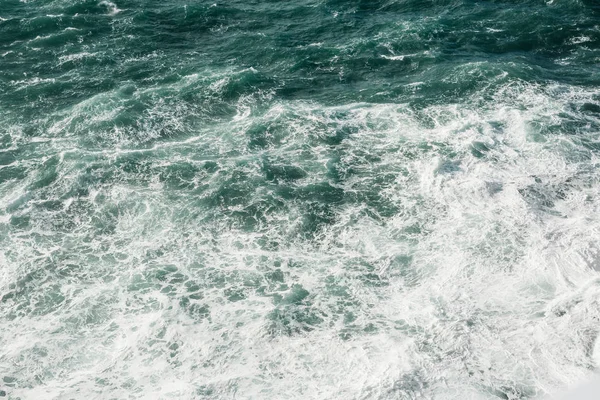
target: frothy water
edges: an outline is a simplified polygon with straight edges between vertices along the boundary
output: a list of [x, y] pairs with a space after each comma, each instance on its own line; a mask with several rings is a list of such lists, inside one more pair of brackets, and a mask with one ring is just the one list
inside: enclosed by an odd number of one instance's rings
[[77, 1], [9, 2], [0, 22], [0, 112], [0, 344], [0, 388], [9, 398], [404, 399], [541, 399], [594, 377], [599, 360], [600, 280], [600, 101], [597, 71], [600, 11], [594, 2], [436, 2], [319, 2], [203, 4]]

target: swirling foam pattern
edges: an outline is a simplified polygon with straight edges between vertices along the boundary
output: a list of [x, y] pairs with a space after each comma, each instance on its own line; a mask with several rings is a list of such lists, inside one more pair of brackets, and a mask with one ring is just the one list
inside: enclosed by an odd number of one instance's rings
[[0, 395], [15, 399], [524, 399], [549, 396], [594, 376], [600, 357], [600, 106], [600, 4], [595, 0], [254, 0], [217, 2], [177, 0], [1, 0], [0, 19]]

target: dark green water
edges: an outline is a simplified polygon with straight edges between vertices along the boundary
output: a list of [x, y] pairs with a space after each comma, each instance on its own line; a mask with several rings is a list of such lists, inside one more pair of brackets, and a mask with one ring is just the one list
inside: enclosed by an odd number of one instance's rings
[[0, 0], [0, 396], [16, 399], [538, 399], [594, 376], [600, 358], [600, 245], [600, 2], [593, 0], [538, 0], [242, 1], [217, 2], [170, 0]]

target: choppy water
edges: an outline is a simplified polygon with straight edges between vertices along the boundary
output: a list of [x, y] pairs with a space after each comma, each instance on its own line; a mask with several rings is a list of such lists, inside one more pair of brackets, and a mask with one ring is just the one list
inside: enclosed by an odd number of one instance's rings
[[15, 399], [538, 399], [592, 377], [600, 361], [600, 146], [600, 3], [595, 0], [304, 0], [284, 1], [0, 0], [0, 394]]

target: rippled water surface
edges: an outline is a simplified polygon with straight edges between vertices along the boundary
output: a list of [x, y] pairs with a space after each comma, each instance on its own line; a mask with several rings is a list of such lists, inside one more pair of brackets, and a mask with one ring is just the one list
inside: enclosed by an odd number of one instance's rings
[[0, 0], [0, 396], [22, 399], [538, 399], [592, 377], [600, 361], [600, 127], [600, 3], [595, 0], [253, 0], [224, 2], [181, 0]]

